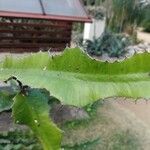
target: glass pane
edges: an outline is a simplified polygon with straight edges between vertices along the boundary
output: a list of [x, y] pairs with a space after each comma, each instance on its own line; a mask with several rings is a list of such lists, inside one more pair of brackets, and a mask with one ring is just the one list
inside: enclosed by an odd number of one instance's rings
[[6, 11], [21, 12], [35, 13], [39, 13], [42, 14], [42, 10], [40, 4], [38, 0], [0, 0], [0, 10], [2, 11]]
[[87, 17], [87, 16], [84, 10], [81, 5], [80, 1], [78, 0], [42, 0], [46, 13], [46, 14], [53, 15], [68, 16], [73, 17], [71, 16], [80, 17]]

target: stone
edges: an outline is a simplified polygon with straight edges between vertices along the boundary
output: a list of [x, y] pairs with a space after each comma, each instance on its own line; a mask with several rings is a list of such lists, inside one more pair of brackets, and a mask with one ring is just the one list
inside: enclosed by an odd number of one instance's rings
[[0, 80], [0, 87], [7, 87], [8, 86], [5, 82], [1, 82]]
[[117, 60], [117, 62], [121, 62], [125, 60], [125, 57], [119, 57]]
[[88, 113], [82, 108], [77, 107], [68, 105], [63, 105], [60, 103], [56, 103], [56, 105], [55, 103], [50, 111], [50, 115], [52, 119], [55, 123], [64, 123], [68, 121], [78, 120], [82, 120], [90, 118], [89, 117]]
[[140, 53], [144, 53], [145, 51], [145, 49], [138, 47], [136, 49], [136, 53], [139, 54]]
[[108, 61], [110, 57], [109, 57], [107, 53], [104, 53], [101, 57], [101, 61], [105, 61], [104, 62]]
[[114, 57], [113, 58], [109, 58], [107, 61], [110, 63], [112, 63], [116, 62], [118, 58]]
[[132, 46], [128, 47], [127, 46], [126, 51], [127, 51], [125, 55], [126, 58], [128, 58], [132, 57], [135, 53], [135, 52]]
[[150, 52], [150, 44], [148, 43], [144, 43], [146, 48], [145, 49], [149, 54]]
[[131, 50], [132, 49], [133, 49], [135, 53], [144, 53], [145, 51], [145, 46], [142, 44], [138, 45], [130, 46], [130, 52]]
[[138, 47], [142, 49], [145, 49], [146, 47], [147, 46], [143, 43], [139, 43], [141, 44], [138, 44]]

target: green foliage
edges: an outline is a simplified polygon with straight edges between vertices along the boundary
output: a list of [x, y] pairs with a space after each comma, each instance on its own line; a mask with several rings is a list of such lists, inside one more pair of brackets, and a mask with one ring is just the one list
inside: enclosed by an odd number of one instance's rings
[[[5, 60], [3, 64], [3, 70], [0, 71], [0, 78], [3, 80], [7, 78], [13, 74], [23, 81], [25, 83], [31, 86], [39, 88], [45, 88], [50, 91], [51, 91], [51, 95], [55, 97], [63, 103], [78, 106], [84, 106], [95, 101], [99, 99], [103, 99], [107, 97], [119, 96], [132, 97], [136, 99], [141, 97], [146, 98], [150, 98], [150, 91], [149, 93], [150, 85], [149, 83], [150, 81], [149, 73], [150, 69], [150, 62], [149, 64], [150, 55], [149, 53], [139, 54], [136, 55], [131, 58], [119, 63], [117, 62], [112, 64], [105, 62], [99, 62], [91, 59], [83, 52], [80, 49], [77, 48], [73, 49], [66, 49], [62, 55], [47, 59], [48, 55], [47, 53], [40, 53], [24, 58], [20, 60], [10, 59]], [[32, 57], [34, 61], [35, 57], [38, 61], [32, 62]], [[41, 60], [42, 65], [38, 66]], [[47, 68], [47, 70], [43, 69], [41, 68]], [[39, 58], [43, 57], [43, 59]]]
[[112, 30], [114, 32], [120, 33], [121, 32], [126, 32], [130, 26], [130, 30], [132, 31], [127, 31], [131, 33], [129, 34], [133, 34], [134, 26], [134, 25], [138, 23], [139, 18], [141, 15], [141, 8], [138, 4], [136, 0], [113, 0], [112, 3], [112, 8], [110, 17], [107, 19], [109, 19], [108, 28]]
[[[0, 90], [0, 97], [2, 97], [1, 101], [0, 103], [3, 110], [6, 110], [6, 108], [12, 108], [12, 115], [15, 123], [20, 124], [26, 125], [31, 128], [34, 133], [39, 139], [42, 145], [44, 150], [59, 150], [61, 146], [61, 130], [57, 128], [57, 126], [50, 120], [49, 115], [49, 108], [50, 110], [49, 104], [52, 108], [53, 103], [53, 99], [50, 99], [50, 94], [47, 90], [43, 89], [37, 89], [31, 88], [25, 85], [25, 86], [15, 77], [13, 76], [4, 81], [7, 83], [9, 82], [14, 83], [15, 88], [13, 87], [14, 86], [5, 88], [7, 87], [2, 88], [3, 90], [4, 91]], [[5, 146], [10, 148], [11, 148], [10, 144]], [[22, 145], [17, 145], [15, 146], [19, 146], [18, 149]], [[18, 88], [16, 88], [17, 84], [18, 82]], [[13, 91], [11, 90], [16, 89]], [[4, 103], [5, 105], [2, 104]]]
[[15, 130], [16, 131], [11, 131], [3, 133], [0, 133], [0, 149], [3, 150], [42, 150], [42, 148], [35, 136], [30, 132], [25, 131], [21, 131]]
[[74, 23], [73, 26], [72, 38], [72, 42], [78, 44], [76, 45], [81, 45], [83, 41], [83, 36], [84, 24], [80, 23]]
[[93, 41], [90, 40], [86, 40], [84, 44], [83, 43], [83, 47], [87, 52], [88, 53], [91, 55], [96, 55], [100, 56], [104, 53], [103, 52], [101, 49], [101, 43], [100, 38], [96, 39], [94, 37]]
[[31, 53], [31, 55], [22, 59], [23, 60], [19, 59], [14, 59], [11, 57], [6, 57], [6, 60], [5, 58], [4, 63], [1, 63], [0, 66], [2, 68], [1, 70], [2, 72], [4, 67], [5, 68], [6, 66], [6, 68], [10, 66], [11, 68], [12, 64], [15, 68], [22, 68], [27, 69], [32, 68], [37, 69], [35, 68], [40, 69], [44, 69], [44, 68], [47, 64], [49, 62], [49, 58], [50, 58], [48, 54], [47, 52], [47, 54], [45, 53], [40, 52], [36, 55]]
[[102, 106], [102, 101], [96, 101], [96, 102], [88, 104], [89, 105], [84, 106], [84, 110], [89, 114], [90, 118], [93, 118], [97, 113], [97, 109], [101, 104]]
[[149, 32], [150, 32], [150, 22], [144, 21], [146, 22], [143, 22], [144, 31]]
[[[42, 150], [42, 148], [38, 140], [35, 136], [31, 131], [24, 131], [14, 130], [16, 131], [12, 131], [0, 133], [0, 149], [3, 150]], [[63, 144], [62, 149], [67, 150], [79, 150], [90, 149], [94, 147], [92, 146], [96, 146], [99, 141], [99, 138], [97, 138], [97, 139], [79, 143], [78, 144], [70, 145], [64, 145]]]
[[105, 16], [104, 10], [102, 8], [98, 7], [94, 8], [96, 7], [89, 7], [87, 8], [88, 12], [92, 17], [93, 18], [97, 20], [103, 20]]
[[93, 41], [88, 40], [83, 44], [83, 48], [91, 55], [95, 55], [100, 56], [105, 53], [109, 53], [107, 54], [111, 57], [119, 57], [124, 55], [125, 53], [125, 47], [129, 46], [132, 43], [130, 39], [122, 35], [118, 34], [114, 34], [110, 32], [106, 31], [105, 31], [100, 38], [96, 39], [94, 37]]
[[144, 27], [144, 31], [149, 32], [150, 32], [150, 5], [146, 7], [143, 11], [143, 16], [142, 14], [143, 20], [141, 21], [142, 23], [140, 24]]
[[75, 31], [81, 33], [83, 32], [84, 28], [84, 24], [80, 23], [74, 23], [73, 26], [73, 31]]
[[45, 150], [58, 150], [60, 149], [61, 141], [61, 132], [56, 126], [50, 119], [49, 116], [49, 112], [48, 99], [47, 95], [44, 94], [46, 93], [38, 89], [29, 89], [27, 92], [27, 94], [21, 93], [20, 93], [15, 96], [13, 105], [12, 109], [13, 117], [16, 123], [20, 124], [24, 124], [30, 127], [34, 133], [39, 139], [44, 149]]
[[[46, 53], [38, 53], [22, 59], [18, 60], [12, 58], [8, 58], [1, 64], [2, 68], [0, 70], [0, 79], [3, 80], [11, 76], [12, 74], [16, 76], [20, 79], [25, 83], [31, 86], [39, 88], [45, 88], [50, 91], [51, 91], [51, 95], [55, 97], [65, 104], [69, 104], [79, 106], [84, 106], [97, 100], [101, 98], [102, 99], [108, 97], [119, 96], [132, 97], [136, 99], [141, 97], [146, 98], [150, 98], [150, 78], [149, 74], [150, 68], [150, 62], [149, 64], [150, 55], [149, 53], [139, 54], [123, 62], [110, 64], [106, 62], [99, 62], [91, 59], [83, 52], [80, 49], [76, 48], [74, 49], [66, 49], [63, 54], [59, 56], [51, 57]], [[55, 149], [56, 150], [60, 148], [61, 132], [52, 122], [49, 118], [49, 114], [48, 99], [49, 99], [45, 93], [38, 89], [30, 88], [26, 95], [20, 91], [14, 99], [13, 110], [13, 116], [16, 122], [21, 124], [25, 124], [29, 126], [34, 132], [40, 140], [43, 145], [45, 150]], [[91, 107], [87, 108], [90, 112], [89, 108]]]

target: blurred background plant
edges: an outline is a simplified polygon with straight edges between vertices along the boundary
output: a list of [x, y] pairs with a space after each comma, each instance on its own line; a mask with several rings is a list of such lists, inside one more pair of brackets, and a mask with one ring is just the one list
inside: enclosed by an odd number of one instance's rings
[[94, 7], [88, 6], [90, 7], [87, 7], [88, 12], [92, 17], [93, 18], [97, 20], [104, 20], [105, 16], [105, 12], [104, 8], [99, 6], [100, 7]]
[[83, 41], [83, 34], [84, 28], [84, 24], [78, 23], [74, 23], [73, 25], [72, 38], [72, 43], [76, 45], [82, 45]]
[[140, 25], [144, 28], [144, 31], [149, 32], [150, 32], [150, 1], [149, 4], [145, 5], [147, 6], [144, 5], [144, 8], [142, 12], [141, 19], [142, 17]]
[[146, 28], [146, 30], [150, 30], [149, 28], [150, 18], [150, 1], [148, 0], [84, 0], [84, 4], [87, 8], [88, 11], [93, 13], [90, 13], [92, 17], [95, 15], [100, 17], [97, 19], [103, 19], [101, 18], [106, 17], [106, 28], [109, 28], [111, 31], [119, 33], [124, 32], [126, 32], [132, 35], [133, 32], [134, 34], [134, 29], [139, 26]]
[[[83, 2], [89, 15], [93, 18], [91, 19], [100, 20], [104, 20], [105, 16], [105, 11], [104, 7], [101, 6], [103, 5], [101, 5], [104, 0], [83, 0]], [[83, 41], [83, 40], [84, 24], [80, 23], [74, 23], [73, 26], [72, 41], [74, 44], [79, 46], [82, 45]]]
[[92, 17], [93, 19], [97, 20], [101, 20], [105, 21], [105, 26], [104, 33], [99, 37], [93, 37], [93, 39], [88, 40], [84, 40], [83, 37], [84, 26], [78, 23], [74, 25], [73, 32], [74, 30], [73, 39], [74, 43], [75, 43], [80, 46], [84, 46], [83, 47], [87, 53], [88, 52], [91, 55], [95, 55], [100, 56], [106, 53], [111, 57], [118, 57], [124, 55], [126, 46], [127, 47], [139, 43], [139, 41], [137, 38], [137, 31], [139, 27], [143, 29], [144, 31], [149, 32], [150, 32], [150, 1], [148, 0], [83, 0], [84, 4], [89, 13]]
[[135, 25], [140, 12], [138, 7], [136, 5], [136, 0], [112, 0], [112, 6], [110, 12], [112, 13], [108, 16], [107, 14], [106, 19], [107, 19], [106, 26], [108, 28], [112, 31], [116, 33], [126, 32], [131, 35], [132, 35], [134, 28]]

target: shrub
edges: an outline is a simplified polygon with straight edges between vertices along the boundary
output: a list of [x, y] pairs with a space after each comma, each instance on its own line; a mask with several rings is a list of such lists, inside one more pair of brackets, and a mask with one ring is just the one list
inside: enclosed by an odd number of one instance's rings
[[125, 54], [125, 47], [129, 46], [132, 43], [131, 40], [122, 34], [113, 34], [112, 32], [106, 31], [102, 34], [102, 36], [96, 39], [94, 37], [93, 41], [87, 40], [83, 45], [84, 49], [91, 55], [96, 55], [100, 56], [104, 53], [106, 53], [111, 57], [119, 57]]
[[150, 22], [145, 22], [143, 23], [144, 31], [149, 32], [150, 32]]
[[134, 30], [133, 26], [137, 25], [137, 24], [139, 20], [140, 15], [141, 17], [141, 8], [136, 0], [112, 0], [112, 6], [109, 11], [110, 11], [110, 16], [107, 16], [108, 22], [108, 28], [112, 31], [116, 33], [118, 33], [125, 32], [128, 27], [128, 26], [133, 27], [129, 29], [133, 31], [129, 32], [132, 34]]
[[88, 40], [87, 39], [83, 45], [83, 47], [87, 52], [88, 53], [91, 55], [102, 55], [103, 54], [103, 50], [102, 52], [101, 47], [100, 38], [96, 39], [95, 37], [93, 40], [94, 41]]
[[105, 12], [104, 8], [100, 7], [95, 7], [97, 8], [93, 7], [87, 7], [88, 12], [92, 17], [93, 18], [97, 20], [103, 20], [105, 16]]
[[146, 10], [142, 13], [144, 13], [144, 18], [143, 16], [144, 19], [142, 23], [142, 25], [144, 29], [145, 30], [143, 31], [150, 32], [150, 6], [144, 9]]

